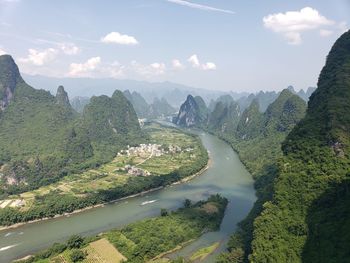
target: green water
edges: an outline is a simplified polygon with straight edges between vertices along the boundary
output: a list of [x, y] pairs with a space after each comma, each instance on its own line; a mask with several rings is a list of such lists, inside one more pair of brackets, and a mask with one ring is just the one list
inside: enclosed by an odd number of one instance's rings
[[[4, 263], [31, 254], [48, 247], [55, 242], [63, 241], [73, 234], [92, 235], [114, 228], [120, 227], [132, 222], [148, 217], [159, 215], [161, 208], [174, 209], [180, 206], [185, 198], [195, 200], [206, 199], [209, 195], [219, 193], [229, 199], [229, 203], [221, 227], [220, 231], [205, 234], [201, 238], [182, 250], [178, 251], [176, 255], [187, 256], [200, 247], [212, 244], [213, 242], [220, 241], [221, 245], [216, 253], [224, 249], [225, 243], [230, 235], [235, 229], [237, 223], [247, 215], [256, 199], [252, 177], [240, 161], [237, 155], [228, 144], [209, 134], [201, 132], [197, 132], [208, 151], [211, 159], [211, 165], [202, 175], [186, 183], [173, 186], [141, 196], [122, 201], [69, 216], [25, 225], [15, 229], [0, 231], [0, 262]], [[145, 205], [141, 205], [144, 201], [157, 200]], [[213, 263], [215, 254], [206, 260]]]

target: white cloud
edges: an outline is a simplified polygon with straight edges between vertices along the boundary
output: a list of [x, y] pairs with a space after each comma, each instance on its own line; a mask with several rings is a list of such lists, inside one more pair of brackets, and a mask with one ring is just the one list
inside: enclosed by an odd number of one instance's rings
[[119, 32], [112, 32], [108, 34], [105, 37], [101, 38], [101, 42], [106, 43], [111, 43], [125, 45], [135, 45], [139, 44], [135, 37], [127, 35], [120, 34]]
[[93, 57], [89, 59], [84, 63], [71, 63], [70, 66], [69, 75], [75, 77], [83, 76], [87, 76], [87, 73], [90, 73], [95, 70], [99, 66], [101, 62], [101, 58], [99, 57]]
[[1, 48], [0, 49], [0, 55], [4, 55], [8, 53], [7, 52]]
[[63, 53], [67, 55], [75, 55], [79, 53], [80, 52], [80, 48], [75, 45], [76, 44], [70, 43], [60, 43], [59, 46]]
[[333, 31], [324, 29], [321, 29], [320, 32], [319, 31], [321, 37], [327, 37], [333, 34]]
[[181, 0], [167, 0], [165, 1], [180, 5], [192, 8], [197, 9], [208, 11], [220, 12], [225, 13], [231, 14], [235, 14], [235, 12], [230, 10], [217, 8], [205, 5], [198, 4], [187, 1]]
[[54, 60], [57, 56], [59, 52], [58, 51], [58, 50], [53, 48], [49, 48], [42, 51], [39, 51], [35, 49], [29, 49], [28, 51], [29, 53], [27, 57], [23, 58], [19, 58], [19, 61], [23, 63], [30, 64], [32, 64], [36, 66], [41, 66], [49, 62]]
[[211, 62], [208, 62], [202, 65], [203, 70], [216, 70], [216, 68], [217, 68], [215, 64]]
[[216, 70], [217, 67], [216, 67], [215, 63], [211, 62], [207, 62], [203, 64], [201, 64], [199, 60], [197, 55], [195, 54], [194, 54], [188, 58], [188, 62], [190, 63], [193, 68], [195, 68], [203, 70]]
[[164, 63], [156, 63], [158, 62], [150, 64], [151, 69], [152, 68], [155, 75], [159, 75], [164, 73], [166, 69], [166, 67]]
[[148, 78], [150, 77], [164, 74], [166, 71], [166, 65], [163, 63], [159, 63], [157, 62], [146, 65], [139, 63], [136, 61], [132, 61], [128, 70], [131, 73], [135, 73], [144, 77]]
[[323, 26], [333, 25], [334, 21], [328, 19], [320, 14], [317, 10], [310, 7], [306, 7], [298, 11], [290, 11], [283, 13], [271, 14], [263, 18], [263, 22], [265, 27], [275, 32], [283, 35], [287, 40], [289, 44], [297, 45], [302, 42], [301, 33], [303, 32], [317, 29]]
[[180, 70], [185, 68], [185, 66], [180, 62], [181, 61], [177, 59], [173, 59], [172, 62], [172, 67], [177, 70]]
[[194, 54], [188, 58], [188, 62], [193, 66], [191, 67], [197, 68], [201, 67], [200, 66], [199, 60], [197, 55], [195, 54]]

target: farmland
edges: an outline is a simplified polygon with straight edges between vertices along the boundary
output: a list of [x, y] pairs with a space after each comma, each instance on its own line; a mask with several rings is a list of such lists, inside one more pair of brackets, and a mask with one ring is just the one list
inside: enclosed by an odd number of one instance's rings
[[[31, 191], [9, 196], [0, 201], [0, 225], [7, 225], [45, 217], [49, 217], [106, 202], [154, 188], [160, 187], [180, 180], [197, 172], [204, 167], [208, 159], [207, 154], [198, 137], [183, 132], [174, 128], [165, 127], [155, 123], [150, 123], [143, 128], [149, 139], [147, 143], [132, 147], [127, 147], [119, 152], [111, 162], [78, 174], [69, 174], [57, 182]], [[56, 197], [60, 196], [58, 203]]]

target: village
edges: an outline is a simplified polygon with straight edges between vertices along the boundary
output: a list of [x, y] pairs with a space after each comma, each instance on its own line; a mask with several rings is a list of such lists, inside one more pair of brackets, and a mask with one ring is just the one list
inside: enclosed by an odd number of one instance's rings
[[[136, 167], [153, 157], [159, 157], [165, 154], [174, 154], [182, 152], [181, 146], [174, 145], [164, 146], [157, 144], [140, 144], [139, 146], [133, 147], [128, 146], [128, 148], [118, 153], [118, 156], [125, 155], [129, 157], [131, 156], [135, 156], [143, 158], [147, 158], [141, 162], [136, 165], [132, 165], [128, 164], [123, 167], [118, 170], [123, 171], [129, 175], [138, 176], [151, 176], [150, 172], [138, 167]], [[193, 148], [187, 148], [186, 151], [191, 151]]]

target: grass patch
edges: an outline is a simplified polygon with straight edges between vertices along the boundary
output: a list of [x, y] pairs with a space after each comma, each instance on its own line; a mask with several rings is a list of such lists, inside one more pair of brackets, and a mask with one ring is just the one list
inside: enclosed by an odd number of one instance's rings
[[218, 248], [220, 244], [219, 242], [215, 242], [215, 243], [207, 247], [202, 248], [197, 251], [190, 257], [190, 261], [201, 261], [203, 260], [211, 254]]

